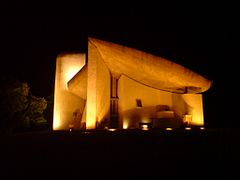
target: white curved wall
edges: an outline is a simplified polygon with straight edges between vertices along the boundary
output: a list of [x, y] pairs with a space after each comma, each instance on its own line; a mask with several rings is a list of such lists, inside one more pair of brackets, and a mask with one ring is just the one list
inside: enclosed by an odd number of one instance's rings
[[73, 123], [73, 112], [77, 110], [81, 112], [83, 112], [83, 111], [85, 104], [85, 100], [72, 93], [68, 91], [67, 83], [85, 64], [85, 54], [62, 54], [57, 57], [56, 64], [55, 82], [54, 97], [54, 107], [53, 126], [53, 130], [62, 130], [69, 129], [69, 125]]

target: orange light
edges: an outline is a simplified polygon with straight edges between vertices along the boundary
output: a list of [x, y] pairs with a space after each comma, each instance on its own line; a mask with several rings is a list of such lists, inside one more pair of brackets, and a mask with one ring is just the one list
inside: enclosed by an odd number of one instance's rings
[[87, 94], [86, 116], [86, 129], [95, 129], [96, 127], [97, 116], [96, 113], [97, 115], [96, 108], [96, 88], [94, 87], [94, 83], [91, 87], [88, 83], [88, 87], [89, 86], [87, 90], [88, 91]]
[[73, 66], [69, 68], [68, 71], [67, 70], [65, 74], [63, 74], [63, 80], [65, 85], [67, 86], [67, 82], [71, 80], [77, 73], [82, 67], [79, 68], [78, 66]]
[[142, 130], [149, 130], [148, 125], [144, 124], [143, 126], [142, 124]]
[[205, 130], [205, 128], [204, 127], [200, 127], [200, 130]]
[[[56, 110], [54, 112], [53, 129], [54, 130], [59, 130], [61, 125], [60, 118], [60, 113]], [[56, 109], [56, 106], [54, 106], [55, 108]]]
[[110, 131], [116, 131], [116, 129], [107, 129]]
[[86, 124], [86, 128], [89, 129], [95, 129], [96, 125], [96, 99], [92, 98], [92, 99], [87, 101], [87, 112], [86, 116], [87, 116]]
[[166, 128], [167, 132], [168, 131], [174, 130], [171, 128]]
[[128, 129], [128, 124], [127, 120], [124, 120], [123, 125], [123, 129]]
[[189, 127], [185, 127], [185, 130], [191, 130], [191, 128]]

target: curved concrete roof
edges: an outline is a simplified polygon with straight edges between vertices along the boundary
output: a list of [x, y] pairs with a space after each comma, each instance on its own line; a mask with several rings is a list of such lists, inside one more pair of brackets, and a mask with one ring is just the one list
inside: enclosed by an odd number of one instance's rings
[[123, 74], [132, 79], [147, 86], [158, 89], [178, 93], [200, 93], [205, 91], [209, 89], [211, 85], [211, 81], [196, 73], [180, 65], [163, 58], [144, 52], [131, 48], [120, 45], [113, 43], [100, 40], [92, 38], [88, 38], [88, 42], [94, 45], [98, 50], [107, 66], [111, 72], [113, 76], [118, 78]]

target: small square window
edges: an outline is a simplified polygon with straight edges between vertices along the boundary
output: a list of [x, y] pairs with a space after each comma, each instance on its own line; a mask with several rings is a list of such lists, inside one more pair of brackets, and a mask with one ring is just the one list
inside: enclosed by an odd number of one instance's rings
[[141, 99], [136, 99], [136, 107], [142, 107], [142, 103]]

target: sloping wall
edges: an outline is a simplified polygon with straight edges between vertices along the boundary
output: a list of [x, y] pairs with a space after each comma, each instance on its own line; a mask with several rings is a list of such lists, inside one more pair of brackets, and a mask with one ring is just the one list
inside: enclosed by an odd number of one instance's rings
[[87, 91], [87, 99], [86, 120], [86, 125], [87, 129], [94, 129], [96, 126], [96, 122], [100, 123], [101, 121], [105, 119], [109, 119], [110, 107], [110, 73], [103, 60], [96, 47], [90, 42], [88, 44], [88, 70]]
[[79, 113], [83, 112], [83, 111], [85, 104], [85, 100], [74, 94], [68, 91], [68, 87], [67, 86], [68, 81], [85, 65], [85, 54], [62, 54], [57, 57], [56, 64], [55, 82], [54, 97], [54, 106], [53, 129], [56, 130], [62, 130], [69, 129], [69, 125], [74, 123], [73, 114], [75, 112]]
[[[118, 81], [118, 86], [119, 108], [120, 127], [121, 127], [125, 128], [123, 129], [130, 128], [138, 128], [138, 126], [139, 122], [143, 122], [146, 123], [151, 122], [151, 118], [156, 118], [156, 106], [159, 105], [168, 105], [171, 109], [172, 105], [172, 93], [154, 89], [141, 84], [129, 78], [124, 75], [122, 75]], [[136, 99], [140, 99], [142, 103], [142, 107], [136, 107]]]
[[98, 122], [100, 123], [102, 120], [111, 118], [110, 117], [110, 73], [104, 62], [103, 62], [102, 58], [99, 58], [97, 61], [97, 102], [96, 100], [97, 117], [96, 117]]
[[68, 90], [80, 97], [86, 100], [87, 96], [87, 70], [88, 68], [87, 63], [70, 81], [68, 81]]

